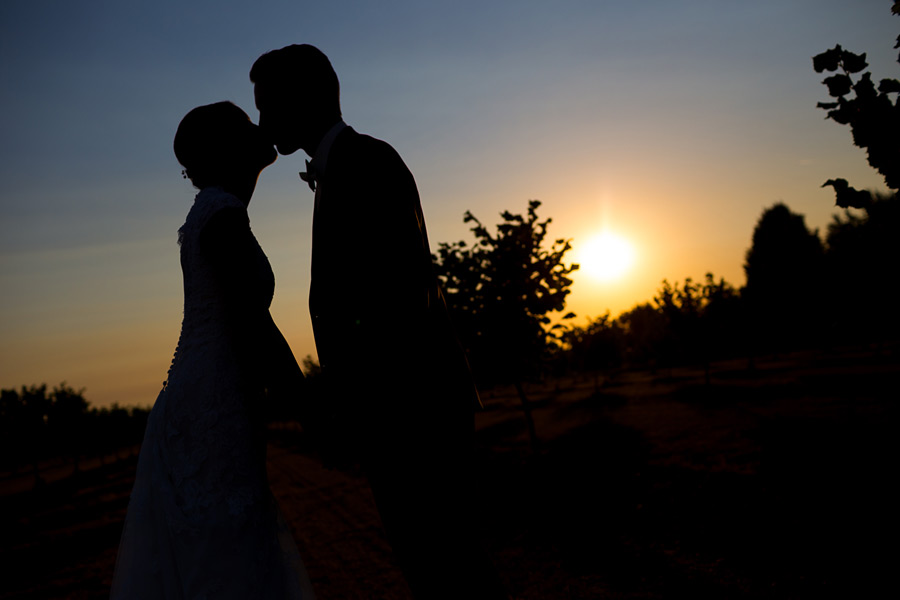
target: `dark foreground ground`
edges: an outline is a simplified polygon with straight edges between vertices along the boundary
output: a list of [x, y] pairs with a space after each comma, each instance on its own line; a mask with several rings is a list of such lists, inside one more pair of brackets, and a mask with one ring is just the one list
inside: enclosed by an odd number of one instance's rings
[[[745, 360], [715, 365], [708, 386], [700, 370], [676, 369], [655, 373], [627, 372], [608, 379], [565, 380], [530, 389], [541, 446], [538, 452], [531, 450], [516, 396], [503, 391], [485, 395], [486, 411], [478, 415], [479, 466], [476, 475], [484, 543], [514, 598], [587, 598], [893, 598], [896, 591], [898, 528], [896, 492], [889, 492], [897, 475], [897, 415], [900, 348], [884, 347], [830, 353], [807, 353], [759, 361], [751, 372]], [[69, 476], [61, 466], [40, 491], [25, 490], [26, 475], [0, 480], [0, 598], [104, 598], [107, 594], [136, 461], [125, 458]], [[408, 591], [396, 570], [365, 481], [354, 475], [324, 470], [305, 446], [303, 435], [290, 426], [272, 430], [269, 465], [272, 488], [291, 524], [320, 598], [409, 598]]]

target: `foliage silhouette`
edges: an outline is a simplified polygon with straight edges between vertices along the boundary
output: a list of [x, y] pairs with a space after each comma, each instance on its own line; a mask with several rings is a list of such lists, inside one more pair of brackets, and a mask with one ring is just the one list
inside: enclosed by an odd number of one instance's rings
[[828, 327], [835, 339], [842, 342], [881, 341], [900, 335], [900, 316], [896, 312], [893, 275], [900, 261], [900, 196], [874, 194], [868, 206], [859, 214], [846, 209], [842, 215], [835, 215], [828, 227], [826, 238], [826, 260], [830, 305]]
[[[882, 175], [887, 186], [894, 190], [900, 189], [900, 99], [891, 95], [900, 93], [900, 82], [896, 79], [882, 79], [876, 87], [869, 72], [859, 73], [868, 67], [865, 54], [856, 54], [837, 46], [813, 57], [813, 68], [818, 73], [827, 72], [834, 73], [823, 80], [829, 94], [835, 101], [818, 103], [817, 107], [827, 111], [827, 117], [840, 124], [850, 126], [855, 145], [866, 150], [869, 164]], [[826, 181], [823, 186], [832, 186], [836, 193], [836, 204], [841, 207], [865, 208], [871, 201], [871, 193], [854, 189], [845, 179], [837, 178]], [[894, 48], [900, 48], [899, 35]], [[898, 15], [896, 3], [891, 11]]]
[[[568, 350], [568, 365], [573, 369], [580, 372], [587, 372], [597, 374], [619, 368], [623, 362], [626, 339], [626, 330], [623, 324], [617, 319], [612, 319], [608, 311], [603, 316], [593, 320], [589, 320], [585, 327], [571, 326], [563, 335], [563, 341]], [[595, 384], [599, 384], [596, 377]]]
[[573, 325], [564, 335], [569, 365], [573, 370], [597, 374], [622, 368], [670, 366], [701, 364], [706, 368], [708, 378], [710, 361], [730, 357], [744, 349], [746, 333], [743, 303], [739, 291], [722, 278], [716, 279], [712, 273], [706, 273], [704, 285], [696, 284], [688, 277], [683, 284], [663, 282], [652, 302], [641, 303], [613, 320], [608, 313], [582, 327]]
[[[550, 314], [563, 311], [572, 281], [569, 276], [579, 265], [564, 263], [564, 256], [571, 248], [571, 240], [557, 239], [545, 249], [545, 241], [551, 219], [539, 220], [537, 212], [541, 202], [531, 199], [525, 216], [504, 211], [495, 233], [491, 233], [470, 211], [465, 212], [464, 223], [473, 223], [474, 245], [464, 242], [440, 243], [434, 258], [436, 273], [444, 289], [448, 307], [462, 343], [467, 351], [476, 377], [480, 385], [511, 383], [516, 387], [523, 405], [532, 442], [536, 444], [537, 439], [522, 383], [538, 376], [549, 353], [560, 344], [564, 327], [559, 323], [552, 325]], [[562, 319], [572, 318], [575, 314], [567, 313]]]
[[626, 339], [625, 356], [630, 364], [655, 368], [663, 352], [664, 341], [667, 336], [665, 318], [659, 309], [651, 302], [644, 302], [636, 306], [619, 317], [618, 321], [622, 323], [626, 333]]
[[63, 452], [72, 457], [75, 470], [78, 470], [80, 456], [84, 449], [83, 437], [86, 433], [84, 429], [85, 422], [88, 415], [88, 403], [83, 396], [85, 389], [76, 390], [68, 386], [64, 382], [52, 390], [50, 401], [47, 422], [49, 434]]
[[680, 289], [676, 281], [674, 288], [665, 278], [653, 301], [663, 318], [665, 335], [662, 340], [662, 358], [666, 364], [678, 363], [678, 357], [693, 363], [697, 358], [699, 336], [691, 334], [700, 330], [700, 321], [701, 299], [697, 296], [701, 288], [692, 282], [692, 278], [687, 278]]
[[807, 229], [803, 215], [793, 213], [784, 203], [777, 203], [763, 212], [754, 230], [751, 247], [747, 252], [744, 266], [747, 282], [743, 294], [746, 301], [755, 342], [753, 347], [762, 351], [781, 351], [798, 345], [808, 345], [822, 317], [821, 294], [824, 272], [824, 249], [817, 232]]
[[102, 462], [104, 456], [112, 452], [118, 456], [122, 448], [132, 448], [141, 442], [149, 413], [148, 409], [135, 407], [126, 409], [115, 404], [110, 407], [91, 408], [84, 396], [84, 389], [74, 389], [63, 382], [49, 391], [46, 384], [23, 386], [19, 389], [0, 389], [0, 466], [5, 470], [15, 470], [31, 465], [37, 487], [43, 483], [40, 474], [40, 463], [45, 460], [64, 457], [71, 460], [75, 471], [78, 472], [80, 458], [87, 456], [99, 456]]
[[743, 304], [739, 292], [721, 277], [717, 282], [713, 273], [707, 273], [703, 285], [695, 283], [688, 277], [680, 288], [677, 282], [673, 287], [664, 279], [654, 301], [663, 318], [663, 359], [666, 364], [703, 364], [708, 384], [711, 360], [733, 356], [744, 347], [743, 341], [746, 335]]
[[20, 394], [13, 390], [2, 390], [2, 409], [0, 409], [0, 420], [2, 424], [3, 461], [5, 468], [31, 464], [36, 486], [42, 483], [39, 473], [39, 462], [47, 452], [46, 444], [47, 438], [46, 426], [50, 400], [47, 396], [47, 385], [43, 384], [28, 387], [22, 386]]

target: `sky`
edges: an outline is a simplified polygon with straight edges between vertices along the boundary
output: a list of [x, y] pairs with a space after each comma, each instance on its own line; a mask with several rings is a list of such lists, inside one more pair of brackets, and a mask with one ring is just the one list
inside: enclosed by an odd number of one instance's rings
[[[815, 103], [829, 99], [810, 57], [836, 45], [867, 54], [875, 79], [900, 76], [893, 47], [900, 25], [889, 0], [723, 0], [397, 1], [361, 2], [108, 0], [3, 0], [0, 14], [0, 388], [67, 382], [95, 405], [151, 405], [166, 374], [180, 330], [183, 296], [176, 234], [196, 194], [173, 156], [172, 139], [179, 120], [194, 106], [230, 99], [257, 120], [248, 71], [260, 53], [294, 43], [312, 43], [329, 55], [341, 82], [344, 119], [358, 131], [386, 140], [397, 149], [416, 177], [432, 246], [472, 238], [462, 214], [469, 209], [486, 225], [498, 224], [502, 210], [524, 213], [529, 199], [540, 199], [539, 217], [551, 217], [550, 237], [572, 239], [571, 263], [598, 260], [582, 250], [604, 229], [629, 240], [635, 254], [632, 267], [615, 280], [599, 281], [585, 269], [576, 273], [567, 307], [580, 325], [609, 311], [613, 316], [653, 297], [662, 280], [702, 279], [708, 271], [739, 287], [745, 282], [742, 266], [755, 224], [764, 209], [782, 201], [822, 233], [837, 211], [825, 179], [843, 177], [859, 188], [884, 190], [883, 182], [852, 143], [849, 129], [826, 119]], [[252, 226], [277, 275], [272, 314], [298, 357], [316, 354], [307, 310], [312, 194], [298, 177], [303, 152], [280, 159], [263, 173], [249, 209]]]

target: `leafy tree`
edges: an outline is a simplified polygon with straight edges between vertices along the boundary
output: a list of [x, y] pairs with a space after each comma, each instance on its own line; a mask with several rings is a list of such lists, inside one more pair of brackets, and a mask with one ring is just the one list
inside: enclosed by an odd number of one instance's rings
[[[886, 185], [895, 192], [887, 196], [854, 189], [845, 179], [830, 179], [824, 185], [834, 187], [838, 206], [845, 209], [843, 216], [835, 216], [826, 238], [828, 276], [840, 285], [832, 286], [828, 324], [830, 331], [844, 340], [879, 339], [900, 333], [900, 320], [892, 304], [893, 293], [892, 271], [896, 269], [900, 255], [897, 241], [900, 230], [900, 207], [897, 192], [900, 187], [900, 95], [900, 80], [883, 78], [876, 87], [869, 72], [860, 73], [868, 67], [865, 54], [857, 55], [838, 46], [812, 58], [815, 71], [835, 73], [823, 81], [836, 101], [817, 105], [827, 111], [828, 118], [851, 127], [854, 144], [867, 150], [869, 164], [883, 176]], [[900, 0], [891, 7], [894, 15], [900, 15]], [[863, 209], [863, 215], [853, 214], [848, 208]], [[893, 48], [900, 48], [900, 35]]]
[[581, 372], [587, 372], [595, 374], [595, 386], [599, 389], [599, 373], [611, 369], [618, 368], [623, 362], [626, 340], [626, 331], [623, 325], [617, 320], [611, 318], [609, 312], [596, 319], [589, 320], [587, 325], [583, 327], [573, 326], [564, 333], [563, 340], [568, 349], [569, 367]]
[[579, 370], [593, 371], [615, 367], [626, 362], [631, 365], [644, 365], [654, 369], [657, 365], [672, 366], [678, 364], [703, 363], [709, 374], [710, 360], [734, 355], [741, 348], [745, 334], [743, 305], [739, 292], [722, 278], [716, 279], [712, 273], [707, 273], [703, 284], [694, 283], [691, 278], [686, 278], [683, 284], [663, 281], [652, 302], [643, 303], [611, 320], [607, 314], [583, 327], [573, 327], [566, 332], [565, 339], [570, 349], [571, 366]]
[[39, 461], [49, 454], [48, 446], [47, 423], [50, 400], [47, 395], [47, 384], [29, 386], [22, 386], [19, 396], [21, 407], [19, 414], [21, 420], [18, 424], [19, 445], [15, 450], [21, 464], [31, 463], [35, 480], [35, 487], [43, 483], [39, 473]]
[[19, 390], [11, 389], [0, 390], [0, 458], [3, 468], [15, 469], [31, 464], [37, 486], [43, 484], [40, 474], [40, 461], [63, 456], [72, 458], [77, 473], [80, 457], [89, 454], [102, 456], [114, 449], [117, 454], [122, 446], [135, 447], [142, 439], [150, 410], [137, 407], [127, 409], [114, 404], [110, 407], [92, 408], [85, 398], [83, 389], [77, 390], [62, 382], [49, 392], [46, 384], [23, 386]]
[[840, 284], [830, 286], [829, 330], [844, 341], [868, 341], [881, 340], [900, 334], [900, 316], [896, 310], [894, 273], [900, 261], [900, 194], [882, 195], [875, 194], [864, 212], [858, 213], [845, 210], [843, 215], [835, 215], [828, 227], [826, 238], [826, 263], [829, 279]]
[[116, 457], [120, 457], [119, 453], [122, 448], [131, 445], [131, 439], [129, 423], [130, 417], [128, 409], [119, 405], [118, 403], [113, 403], [108, 410], [108, 415], [107, 419], [109, 430], [107, 434], [115, 449]]
[[0, 390], [0, 458], [3, 468], [15, 468], [22, 462], [23, 451], [26, 440], [24, 435], [23, 426], [27, 419], [26, 408], [17, 390], [13, 389]]
[[693, 362], [698, 358], [700, 342], [700, 323], [702, 300], [699, 294], [701, 288], [691, 278], [687, 278], [680, 289], [677, 282], [674, 287], [664, 279], [654, 301], [663, 318], [665, 326], [659, 356], [667, 365], [679, 362]]
[[[833, 74], [823, 80], [829, 94], [835, 101], [817, 103], [818, 107], [827, 111], [827, 117], [840, 124], [850, 126], [855, 145], [866, 150], [869, 164], [883, 176], [887, 186], [894, 190], [900, 189], [900, 98], [891, 95], [900, 93], [900, 82], [896, 79], [882, 79], [876, 87], [869, 72], [862, 73], [868, 66], [865, 53], [856, 54], [837, 46], [812, 58], [816, 73], [828, 72]], [[841, 207], [865, 208], [871, 201], [871, 193], [854, 189], [844, 178], [827, 180], [823, 186], [832, 186], [836, 193], [836, 204]], [[895, 3], [892, 12], [900, 15], [900, 3]], [[899, 35], [894, 48], [900, 48]]]
[[745, 349], [748, 331], [746, 325], [744, 300], [738, 290], [722, 278], [716, 281], [712, 273], [707, 273], [702, 289], [703, 303], [702, 330], [705, 341], [705, 353], [708, 369], [708, 361], [713, 358], [733, 357]]
[[784, 203], [777, 203], [763, 212], [754, 230], [751, 247], [747, 252], [744, 266], [747, 282], [743, 294], [746, 299], [754, 334], [759, 349], [781, 350], [799, 343], [807, 343], [820, 322], [822, 308], [821, 291], [824, 262], [824, 249], [817, 231], [810, 231], [806, 226], [803, 215], [793, 213]]
[[703, 284], [696, 283], [688, 277], [681, 286], [677, 282], [673, 285], [665, 280], [653, 301], [662, 318], [662, 332], [658, 341], [657, 356], [665, 364], [675, 364], [698, 363], [703, 364], [709, 382], [710, 362], [714, 359], [733, 355], [740, 346], [744, 336], [743, 309], [740, 295], [734, 287], [722, 278], [717, 281], [712, 273], [707, 273]]
[[129, 455], [133, 454], [133, 449], [141, 443], [151, 409], [138, 407], [125, 408], [116, 403], [109, 406], [90, 409], [86, 428], [91, 432], [89, 447], [91, 451], [102, 456], [112, 450], [117, 458], [121, 458], [120, 451], [124, 448], [131, 448]]
[[[563, 326], [552, 324], [551, 314], [563, 311], [572, 281], [569, 276], [579, 265], [564, 263], [564, 256], [571, 248], [571, 240], [557, 239], [546, 248], [545, 243], [551, 218], [540, 221], [536, 212], [541, 202], [531, 199], [525, 216], [503, 211], [501, 221], [493, 234], [468, 210], [463, 222], [473, 224], [474, 245], [465, 242], [441, 243], [434, 258], [436, 273], [442, 284], [450, 312], [462, 342], [468, 353], [476, 378], [480, 384], [513, 383], [519, 392], [533, 444], [537, 440], [529, 405], [521, 384], [540, 375], [542, 363], [551, 349], [560, 346]], [[575, 314], [567, 313], [562, 319], [572, 318]]]
[[85, 426], [88, 416], [88, 404], [83, 395], [85, 389], [75, 390], [63, 382], [51, 391], [49, 399], [49, 408], [47, 418], [49, 432], [55, 446], [59, 448], [72, 457], [75, 469], [78, 470], [79, 458], [85, 447]]
[[658, 307], [649, 302], [645, 302], [638, 305], [620, 316], [618, 320], [623, 326], [625, 330], [626, 341], [625, 356], [631, 364], [644, 364], [654, 370], [663, 351], [664, 340], [667, 336], [665, 318]]

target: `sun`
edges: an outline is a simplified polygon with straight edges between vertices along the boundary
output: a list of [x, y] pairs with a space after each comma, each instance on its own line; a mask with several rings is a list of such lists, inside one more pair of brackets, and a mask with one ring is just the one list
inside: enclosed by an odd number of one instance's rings
[[623, 237], [610, 231], [604, 231], [599, 234], [587, 240], [582, 246], [578, 254], [580, 269], [597, 280], [604, 282], [610, 282], [619, 279], [629, 271], [635, 262], [635, 251], [631, 243]]

